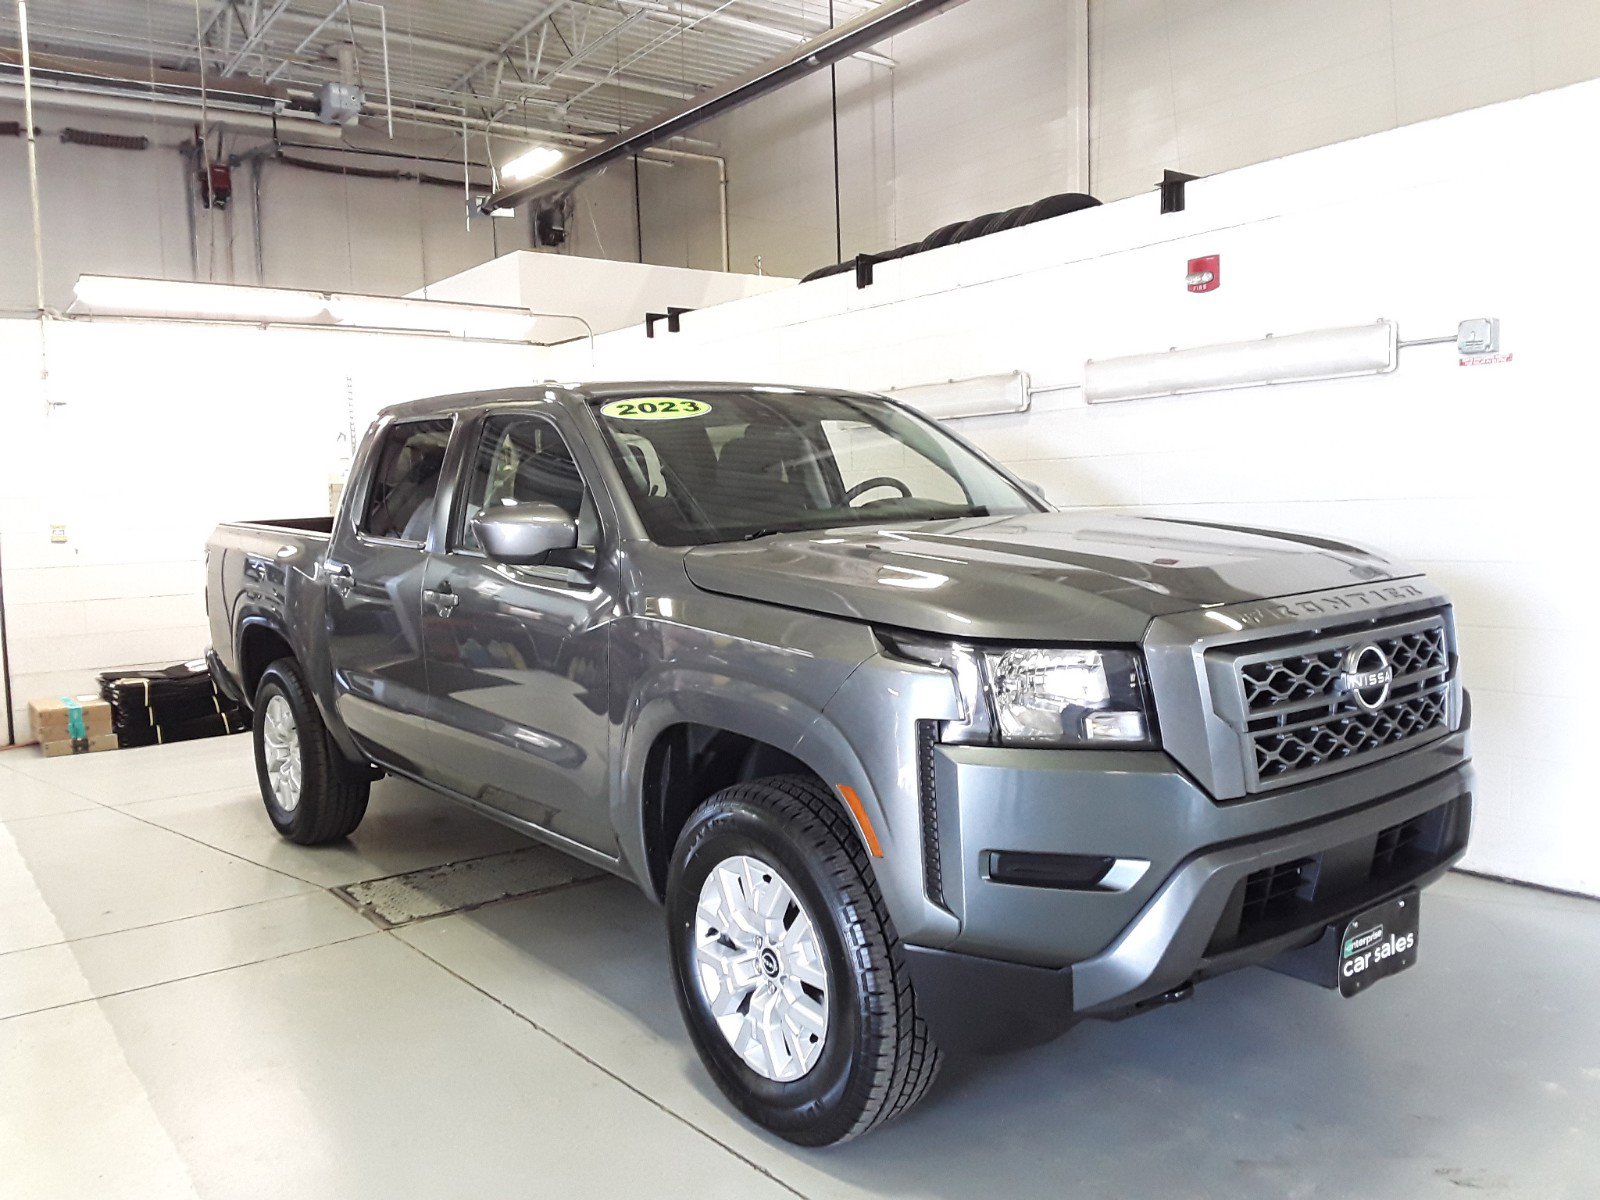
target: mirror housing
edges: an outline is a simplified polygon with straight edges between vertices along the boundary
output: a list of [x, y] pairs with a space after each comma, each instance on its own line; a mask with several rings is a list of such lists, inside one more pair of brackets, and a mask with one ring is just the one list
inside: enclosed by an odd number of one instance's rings
[[480, 511], [472, 520], [472, 526], [485, 553], [491, 560], [507, 565], [521, 566], [542, 565], [576, 565], [571, 563], [552, 563], [552, 556], [564, 551], [572, 551], [577, 545], [577, 528], [574, 519], [561, 507], [545, 503], [522, 503]]

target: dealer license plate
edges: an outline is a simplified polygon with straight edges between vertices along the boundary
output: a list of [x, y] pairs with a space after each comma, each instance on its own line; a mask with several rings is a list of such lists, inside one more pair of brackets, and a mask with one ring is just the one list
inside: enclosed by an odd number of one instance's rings
[[1348, 998], [1363, 992], [1377, 982], [1413, 965], [1416, 961], [1419, 925], [1419, 894], [1414, 890], [1364, 912], [1346, 924], [1339, 942], [1337, 968], [1340, 994]]

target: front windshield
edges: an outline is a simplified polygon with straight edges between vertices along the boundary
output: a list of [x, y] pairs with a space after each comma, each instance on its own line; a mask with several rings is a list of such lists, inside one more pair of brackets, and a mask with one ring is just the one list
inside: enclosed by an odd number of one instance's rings
[[854, 525], [1038, 512], [1040, 505], [932, 423], [882, 400], [773, 389], [742, 392], [703, 392], [615, 399], [598, 405], [595, 412], [651, 540], [669, 547], [731, 541], [773, 533]]

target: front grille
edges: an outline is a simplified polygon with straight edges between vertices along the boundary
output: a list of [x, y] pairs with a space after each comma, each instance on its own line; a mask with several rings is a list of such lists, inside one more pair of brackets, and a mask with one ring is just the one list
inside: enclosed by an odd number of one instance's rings
[[[1235, 662], [1243, 704], [1243, 732], [1256, 789], [1354, 766], [1449, 729], [1452, 662], [1443, 617], [1433, 616], [1404, 626], [1352, 632], [1304, 645], [1240, 656]], [[1340, 683], [1350, 651], [1370, 644], [1379, 646], [1393, 671], [1393, 681], [1378, 708], [1368, 710]]]

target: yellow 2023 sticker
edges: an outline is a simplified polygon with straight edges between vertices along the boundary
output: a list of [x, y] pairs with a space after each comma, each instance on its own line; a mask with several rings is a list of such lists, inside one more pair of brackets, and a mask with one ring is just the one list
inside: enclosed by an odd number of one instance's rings
[[712, 407], [704, 401], [685, 398], [659, 397], [644, 397], [608, 402], [600, 408], [601, 414], [607, 418], [631, 420], [669, 420], [700, 416], [710, 412]]

